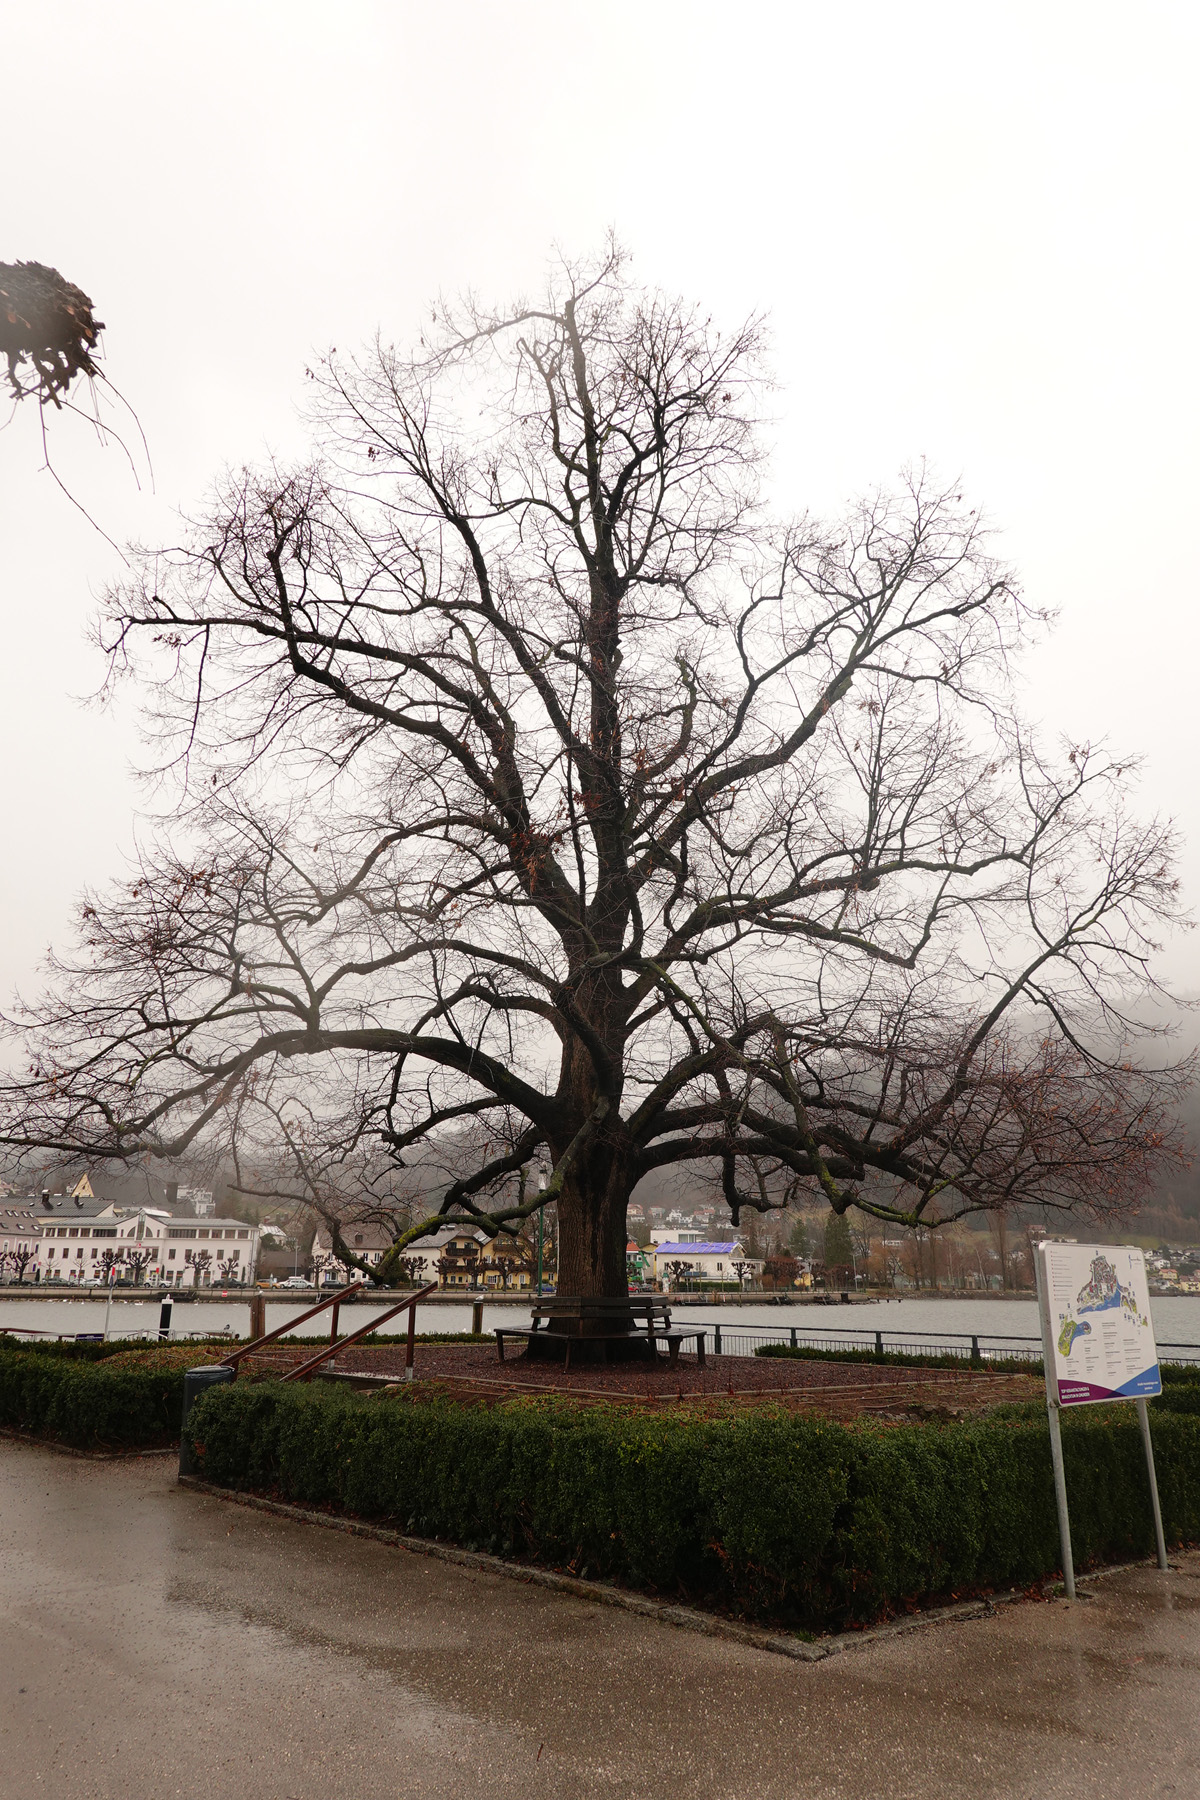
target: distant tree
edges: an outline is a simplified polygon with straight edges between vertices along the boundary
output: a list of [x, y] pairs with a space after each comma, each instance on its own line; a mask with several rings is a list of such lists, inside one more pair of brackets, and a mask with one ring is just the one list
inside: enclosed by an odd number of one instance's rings
[[843, 1214], [831, 1213], [826, 1223], [824, 1237], [824, 1256], [827, 1287], [846, 1288], [852, 1279], [853, 1263], [852, 1242], [848, 1223]]
[[106, 1246], [101, 1253], [97, 1263], [97, 1278], [104, 1283], [108, 1283], [112, 1270], [125, 1264], [125, 1253], [123, 1249]]
[[738, 1281], [740, 1286], [744, 1287], [746, 1283], [753, 1275], [755, 1271], [755, 1264], [747, 1260], [736, 1260], [731, 1263], [731, 1269]]
[[[205, 1249], [196, 1251], [193, 1255], [191, 1264], [193, 1275], [193, 1284], [197, 1289], [201, 1286], [204, 1278], [208, 1273], [212, 1260], [211, 1250]], [[140, 1278], [136, 1275], [135, 1281]]]
[[156, 1252], [152, 1247], [144, 1245], [127, 1248], [123, 1255], [125, 1263], [132, 1273], [134, 1286], [141, 1285], [144, 1273], [149, 1264], [155, 1260]]
[[796, 1258], [787, 1254], [777, 1253], [766, 1259], [763, 1271], [764, 1286], [779, 1289], [791, 1287], [800, 1276], [800, 1264]]
[[16, 1273], [18, 1285], [23, 1284], [26, 1270], [31, 1262], [35, 1261], [37, 1254], [36, 1246], [29, 1244], [23, 1244], [8, 1253], [11, 1265]]
[[799, 1258], [808, 1258], [811, 1254], [811, 1247], [808, 1229], [803, 1216], [797, 1216], [791, 1228], [788, 1240], [788, 1246], [792, 1254]]
[[672, 1260], [665, 1264], [663, 1271], [668, 1287], [674, 1290], [691, 1284], [696, 1279], [696, 1271], [694, 1265], [684, 1260]]

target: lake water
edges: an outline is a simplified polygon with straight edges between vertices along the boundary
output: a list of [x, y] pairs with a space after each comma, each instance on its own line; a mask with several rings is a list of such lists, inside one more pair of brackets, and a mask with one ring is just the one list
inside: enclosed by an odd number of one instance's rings
[[[892, 1346], [949, 1335], [978, 1335], [983, 1349], [1003, 1350], [1003, 1338], [1037, 1339], [1037, 1307], [1033, 1298], [925, 1296], [861, 1302], [847, 1305], [686, 1304], [675, 1307], [677, 1323], [721, 1328], [724, 1350], [735, 1353], [767, 1339], [787, 1339], [794, 1328], [801, 1341], [873, 1343], [876, 1330]], [[105, 1300], [45, 1298], [18, 1300], [0, 1296], [0, 1330], [55, 1336], [102, 1332], [105, 1319]], [[249, 1301], [216, 1300], [175, 1305], [171, 1338], [227, 1332], [232, 1336], [246, 1336], [249, 1323]], [[1200, 1295], [1152, 1298], [1152, 1315], [1160, 1344], [1192, 1345], [1200, 1356]], [[148, 1295], [144, 1300], [113, 1300], [109, 1336], [157, 1335], [161, 1297]], [[418, 1307], [417, 1332], [464, 1332], [471, 1327], [471, 1301], [437, 1300]], [[518, 1325], [529, 1322], [526, 1304], [483, 1301], [484, 1331], [500, 1324]], [[267, 1328], [272, 1331], [312, 1303], [301, 1296], [267, 1298]], [[342, 1331], [354, 1329], [387, 1310], [389, 1301], [344, 1303], [340, 1321]], [[300, 1328], [302, 1334], [323, 1335], [328, 1328], [328, 1312]], [[407, 1318], [401, 1313], [386, 1330], [404, 1333]]]

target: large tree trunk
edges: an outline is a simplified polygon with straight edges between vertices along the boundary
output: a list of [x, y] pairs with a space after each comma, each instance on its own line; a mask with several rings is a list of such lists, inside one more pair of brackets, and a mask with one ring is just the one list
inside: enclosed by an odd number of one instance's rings
[[626, 1215], [631, 1183], [629, 1149], [621, 1142], [602, 1137], [589, 1146], [567, 1178], [558, 1202], [559, 1242], [557, 1290], [560, 1295], [624, 1297], [628, 1291], [626, 1261], [627, 1227]]

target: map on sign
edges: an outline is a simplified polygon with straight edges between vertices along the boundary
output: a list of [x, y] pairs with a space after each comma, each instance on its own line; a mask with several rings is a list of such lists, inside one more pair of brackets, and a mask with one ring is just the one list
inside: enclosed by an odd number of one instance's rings
[[1126, 1246], [1090, 1246], [1044, 1242], [1038, 1246], [1042, 1275], [1040, 1298], [1049, 1390], [1061, 1406], [1125, 1398], [1142, 1399], [1162, 1392], [1142, 1250]]

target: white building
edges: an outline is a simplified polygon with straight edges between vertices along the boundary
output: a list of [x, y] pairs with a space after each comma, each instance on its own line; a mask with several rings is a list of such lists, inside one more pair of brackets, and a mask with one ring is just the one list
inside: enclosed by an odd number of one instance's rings
[[181, 1218], [157, 1207], [120, 1207], [71, 1197], [55, 1197], [39, 1212], [40, 1236], [36, 1268], [39, 1281], [102, 1282], [115, 1259], [120, 1280], [132, 1277], [142, 1285], [184, 1287], [244, 1285], [253, 1281], [258, 1251], [259, 1229], [239, 1220]]
[[177, 1197], [179, 1205], [189, 1207], [194, 1217], [201, 1218], [211, 1218], [215, 1211], [214, 1192], [202, 1188], [185, 1186], [178, 1189]]
[[652, 1232], [651, 1254], [655, 1280], [675, 1280], [679, 1271], [671, 1265], [680, 1265], [696, 1275], [701, 1281], [737, 1283], [761, 1270], [761, 1262], [746, 1257], [738, 1240], [701, 1240], [698, 1233], [690, 1232], [668, 1237], [658, 1232]]

